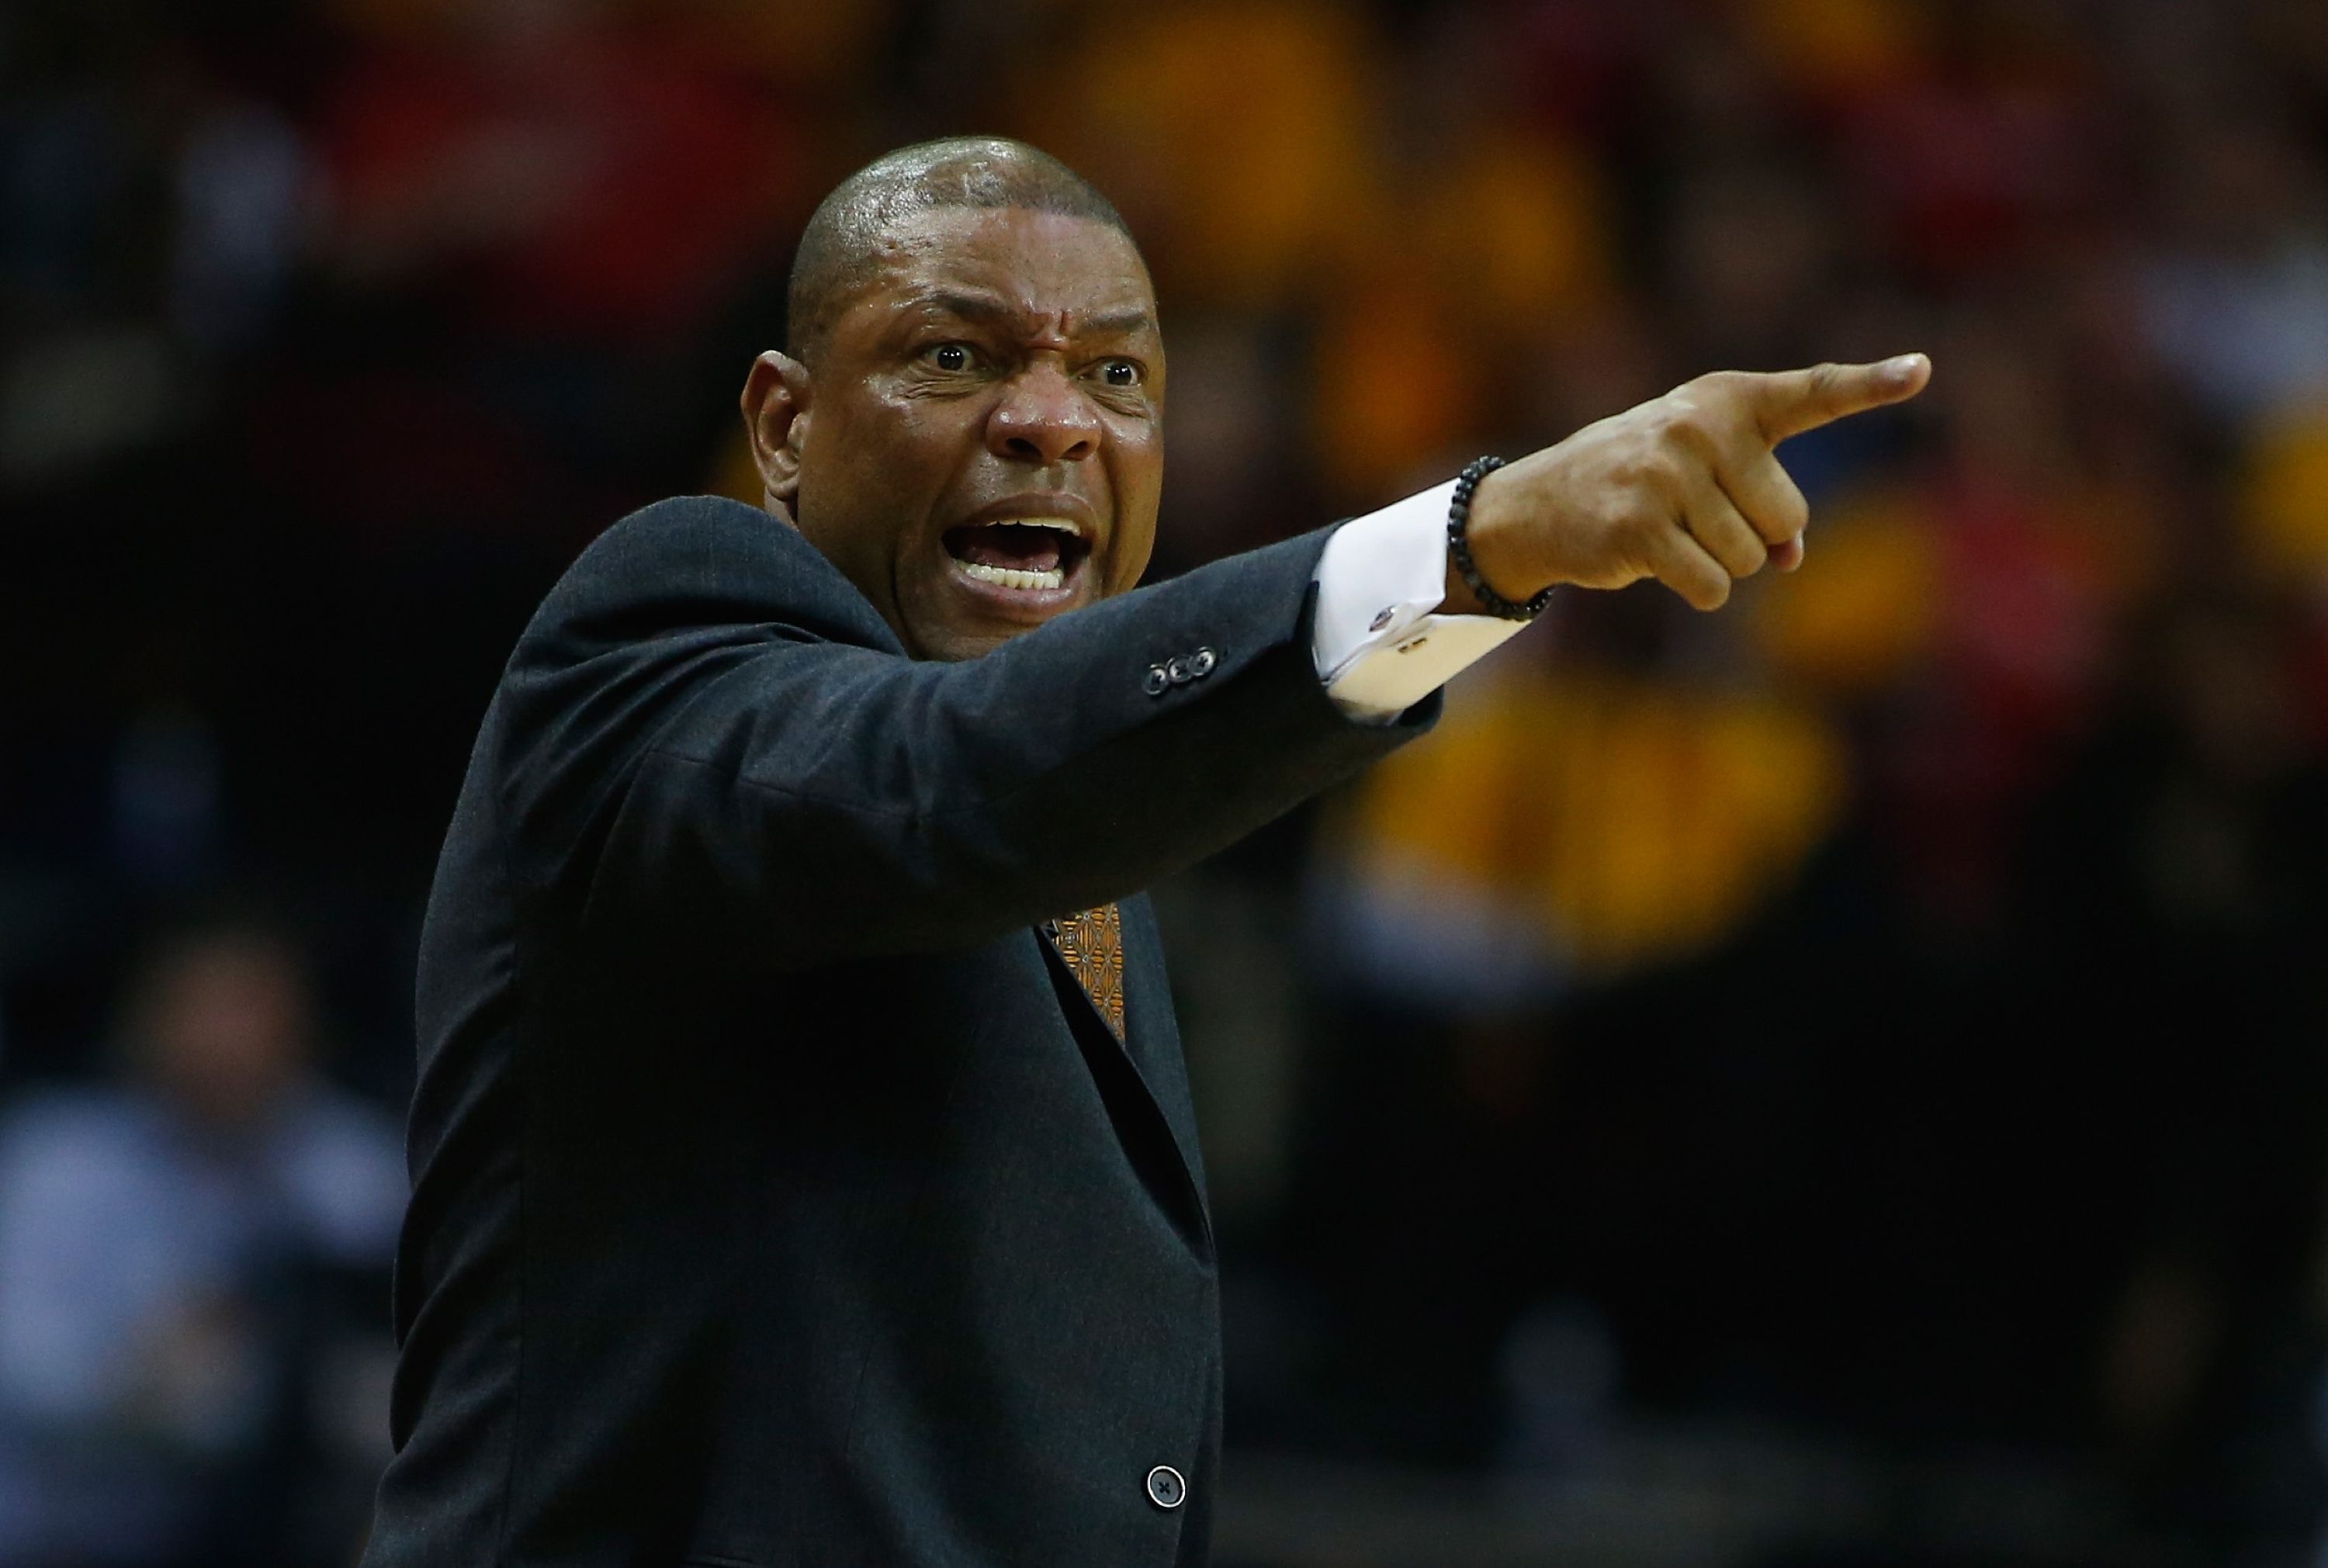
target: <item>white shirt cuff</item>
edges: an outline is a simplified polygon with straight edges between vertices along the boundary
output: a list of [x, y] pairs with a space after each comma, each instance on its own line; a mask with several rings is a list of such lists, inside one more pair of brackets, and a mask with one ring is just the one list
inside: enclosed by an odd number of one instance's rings
[[1388, 722], [1516, 633], [1526, 624], [1492, 616], [1436, 613], [1444, 597], [1447, 566], [1446, 524], [1454, 484], [1452, 481], [1347, 522], [1328, 541], [1314, 576], [1319, 590], [1313, 629], [1314, 665], [1330, 699], [1347, 716], [1366, 722]]

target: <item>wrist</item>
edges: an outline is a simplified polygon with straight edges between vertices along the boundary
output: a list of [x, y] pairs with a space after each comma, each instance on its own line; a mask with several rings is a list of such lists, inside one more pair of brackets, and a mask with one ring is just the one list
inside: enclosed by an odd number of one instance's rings
[[[1506, 469], [1499, 467], [1481, 476], [1470, 489], [1461, 533], [1478, 578], [1492, 594], [1514, 606], [1527, 606], [1555, 581], [1529, 561], [1523, 514]], [[1462, 570], [1450, 538], [1442, 613], [1463, 615], [1489, 615], [1498, 613], [1481, 599]]]

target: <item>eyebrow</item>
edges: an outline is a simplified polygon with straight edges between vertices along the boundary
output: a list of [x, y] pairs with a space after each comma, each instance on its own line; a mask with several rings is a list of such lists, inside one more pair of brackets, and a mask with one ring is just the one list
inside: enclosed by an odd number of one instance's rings
[[[923, 296], [915, 303], [923, 308], [945, 312], [966, 321], [1013, 327], [1024, 319], [1020, 307], [992, 296], [940, 290]], [[1089, 315], [1075, 322], [1075, 336], [1128, 333], [1154, 326], [1154, 313], [1142, 305]]]

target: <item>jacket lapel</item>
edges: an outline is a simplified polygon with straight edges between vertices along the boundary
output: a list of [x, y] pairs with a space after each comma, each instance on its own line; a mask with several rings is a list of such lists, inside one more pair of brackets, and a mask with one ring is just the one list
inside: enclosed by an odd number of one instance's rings
[[1148, 898], [1143, 895], [1122, 900], [1126, 1031], [1120, 1040], [1048, 937], [1036, 933], [1063, 1004], [1076, 1015], [1071, 1022], [1094, 1072], [1123, 1080], [1146, 1116], [1152, 1119], [1160, 1153], [1174, 1168], [1162, 1175], [1189, 1209], [1194, 1235], [1209, 1253], [1211, 1234], [1195, 1118], [1159, 939]]
[[1125, 966], [1125, 1050], [1170, 1129], [1184, 1167], [1200, 1197], [1205, 1189], [1205, 1174], [1194, 1110], [1160, 939], [1148, 897], [1143, 893], [1122, 902]]

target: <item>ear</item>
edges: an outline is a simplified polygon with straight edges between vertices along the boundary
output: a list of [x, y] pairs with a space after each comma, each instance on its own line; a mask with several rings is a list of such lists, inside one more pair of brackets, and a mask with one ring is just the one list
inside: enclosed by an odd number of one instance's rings
[[762, 479], [767, 508], [788, 521], [796, 521], [793, 512], [810, 414], [810, 373], [806, 366], [779, 351], [762, 352], [752, 367], [739, 400], [756, 467]]

